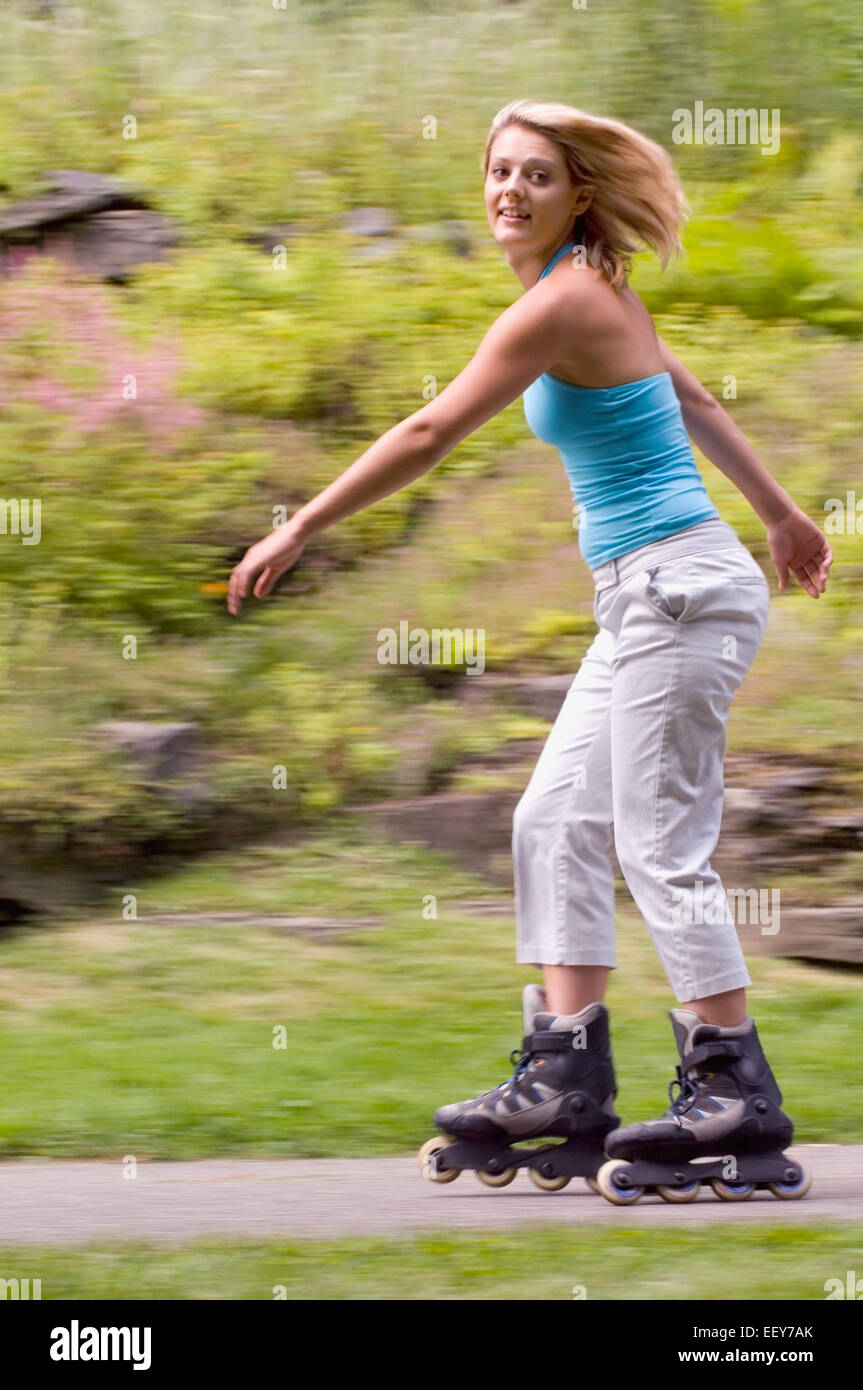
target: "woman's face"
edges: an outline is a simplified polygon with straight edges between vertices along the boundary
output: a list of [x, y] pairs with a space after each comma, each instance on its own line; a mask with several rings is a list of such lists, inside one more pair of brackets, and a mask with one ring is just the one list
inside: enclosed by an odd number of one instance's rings
[[[489, 223], [496, 241], [505, 248], [519, 248], [539, 254], [555, 246], [571, 228], [576, 214], [591, 201], [573, 187], [569, 172], [559, 147], [544, 135], [514, 124], [499, 132], [492, 145], [485, 185], [485, 198]], [[522, 217], [506, 217], [503, 209], [515, 209]]]

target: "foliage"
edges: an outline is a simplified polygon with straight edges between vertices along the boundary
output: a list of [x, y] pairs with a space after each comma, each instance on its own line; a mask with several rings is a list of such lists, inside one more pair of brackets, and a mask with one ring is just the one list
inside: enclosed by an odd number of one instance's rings
[[[628, 0], [581, 15], [538, 0], [508, 6], [444, 3], [430, 23], [427, 5], [381, 0], [360, 7], [335, 0], [276, 11], [247, 0], [211, 0], [201, 14], [174, 0], [146, 8], [130, 0], [80, 0], [80, 18], [13, 0], [0, 62], [0, 193], [6, 204], [33, 194], [45, 169], [86, 168], [122, 177], [172, 220], [179, 242], [165, 261], [139, 266], [126, 287], [109, 289], [43, 259], [0, 281], [0, 493], [41, 502], [40, 543], [0, 534], [0, 696], [0, 822], [6, 834], [95, 853], [188, 834], [236, 810], [248, 825], [315, 818], [355, 796], [387, 795], [412, 725], [427, 729], [426, 785], [442, 782], [466, 751], [507, 738], [500, 722], [477, 730], [458, 704], [446, 708], [429, 680], [394, 681], [369, 668], [365, 613], [385, 611], [380, 574], [391, 577], [390, 611], [410, 605], [430, 627], [454, 612], [487, 631], [490, 670], [571, 671], [592, 634], [590, 578], [546, 559], [552, 547], [575, 546], [557, 462], [530, 435], [516, 401], [413, 484], [315, 539], [272, 603], [228, 619], [223, 589], [243, 550], [330, 482], [379, 437], [453, 379], [518, 289], [488, 231], [477, 164], [491, 113], [513, 92], [548, 92], [632, 122], [671, 149], [692, 206], [683, 260], [662, 271], [649, 256], [638, 257], [633, 278], [666, 340], [733, 415], [781, 483], [822, 524], [826, 499], [861, 489], [856, 411], [863, 382], [863, 124], [860, 7], [842, 0], [819, 12], [789, 0], [768, 7], [748, 0]], [[764, 697], [747, 710], [745, 736], [772, 745], [794, 736], [841, 745], [854, 727], [861, 655], [855, 596], [863, 566], [859, 533], [838, 536], [829, 603], [798, 605], [780, 635], [793, 652], [764, 658]], [[192, 720], [200, 726], [205, 791], [194, 805], [124, 765], [89, 736], [101, 720]], [[698, 97], [739, 106], [742, 92], [783, 116], [780, 150], [670, 144], [671, 110]], [[772, 578], [762, 525], [738, 490], [701, 461], [710, 494]], [[400, 235], [372, 244], [347, 234], [343, 214], [369, 204], [393, 211]], [[472, 254], [454, 255], [442, 223], [458, 219]], [[289, 767], [288, 786], [272, 789], [273, 765]]]

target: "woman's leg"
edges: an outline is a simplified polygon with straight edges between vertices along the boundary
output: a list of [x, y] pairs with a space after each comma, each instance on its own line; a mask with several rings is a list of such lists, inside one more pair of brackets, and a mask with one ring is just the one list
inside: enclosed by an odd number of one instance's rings
[[678, 557], [636, 574], [605, 604], [604, 620], [616, 636], [611, 725], [614, 843], [624, 877], [645, 920], [677, 1000], [719, 1026], [741, 1022], [745, 1015], [744, 992], [750, 981], [736, 927], [720, 877], [709, 861], [718, 841], [723, 805], [723, 769], [729, 711], [734, 695], [757, 654], [767, 618], [770, 591], [751, 558], [743, 549]]
[[546, 1002], [549, 1011], [559, 1015], [576, 1014], [592, 1002], [602, 1002], [606, 988], [610, 967], [596, 966], [545, 965], [544, 969]]
[[[538, 966], [576, 968], [553, 979], [551, 1008], [562, 1013], [562, 1004], [588, 990], [587, 1004], [602, 995], [591, 993], [616, 964], [614, 937], [614, 886], [611, 860], [612, 814], [610, 739], [610, 703], [614, 644], [610, 634], [601, 628], [583, 659], [523, 795], [514, 811], [512, 841], [517, 931], [517, 961]], [[574, 986], [584, 969], [599, 969], [596, 978]], [[559, 995], [559, 980], [570, 980]]]
[[739, 988], [682, 1003], [680, 1007], [698, 1014], [704, 1021], [721, 1027], [734, 1026], [744, 1021], [746, 1017], [746, 997], [745, 988]]
[[[560, 966], [546, 965], [544, 969], [546, 1002], [549, 1011], [558, 1014], [570, 1014], [579, 1012], [592, 1002], [602, 1002], [607, 984], [609, 968], [600, 966]], [[744, 987], [703, 998], [686, 1001], [680, 1007], [698, 1014], [705, 1022], [724, 1027], [742, 1023], [746, 1016], [746, 995]]]

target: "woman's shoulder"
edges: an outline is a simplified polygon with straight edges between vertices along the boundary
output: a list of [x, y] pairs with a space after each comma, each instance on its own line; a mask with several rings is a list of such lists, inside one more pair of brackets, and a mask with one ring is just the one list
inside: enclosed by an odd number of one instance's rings
[[569, 348], [552, 370], [553, 374], [578, 385], [603, 388], [613, 381], [638, 379], [663, 370], [658, 353], [656, 331], [649, 311], [627, 281], [619, 288], [613, 288], [600, 272], [591, 267], [588, 271], [580, 271], [573, 277], [574, 285], [570, 288], [563, 279], [560, 292], [567, 297], [572, 311], [568, 318], [571, 328]]

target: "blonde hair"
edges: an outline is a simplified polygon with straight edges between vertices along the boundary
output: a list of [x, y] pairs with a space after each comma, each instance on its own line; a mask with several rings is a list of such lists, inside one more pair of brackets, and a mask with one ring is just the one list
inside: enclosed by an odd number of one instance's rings
[[671, 255], [683, 253], [678, 228], [691, 211], [668, 153], [661, 146], [624, 123], [610, 118], [599, 117], [564, 103], [520, 100], [506, 104], [493, 119], [482, 159], [483, 178], [487, 177], [492, 144], [504, 128], [516, 124], [542, 134], [559, 146], [574, 185], [589, 185], [594, 189], [590, 207], [577, 215], [569, 236], [584, 247], [587, 263], [599, 269], [614, 288], [621, 286], [630, 270], [632, 255], [651, 247], [660, 258], [663, 270]]

